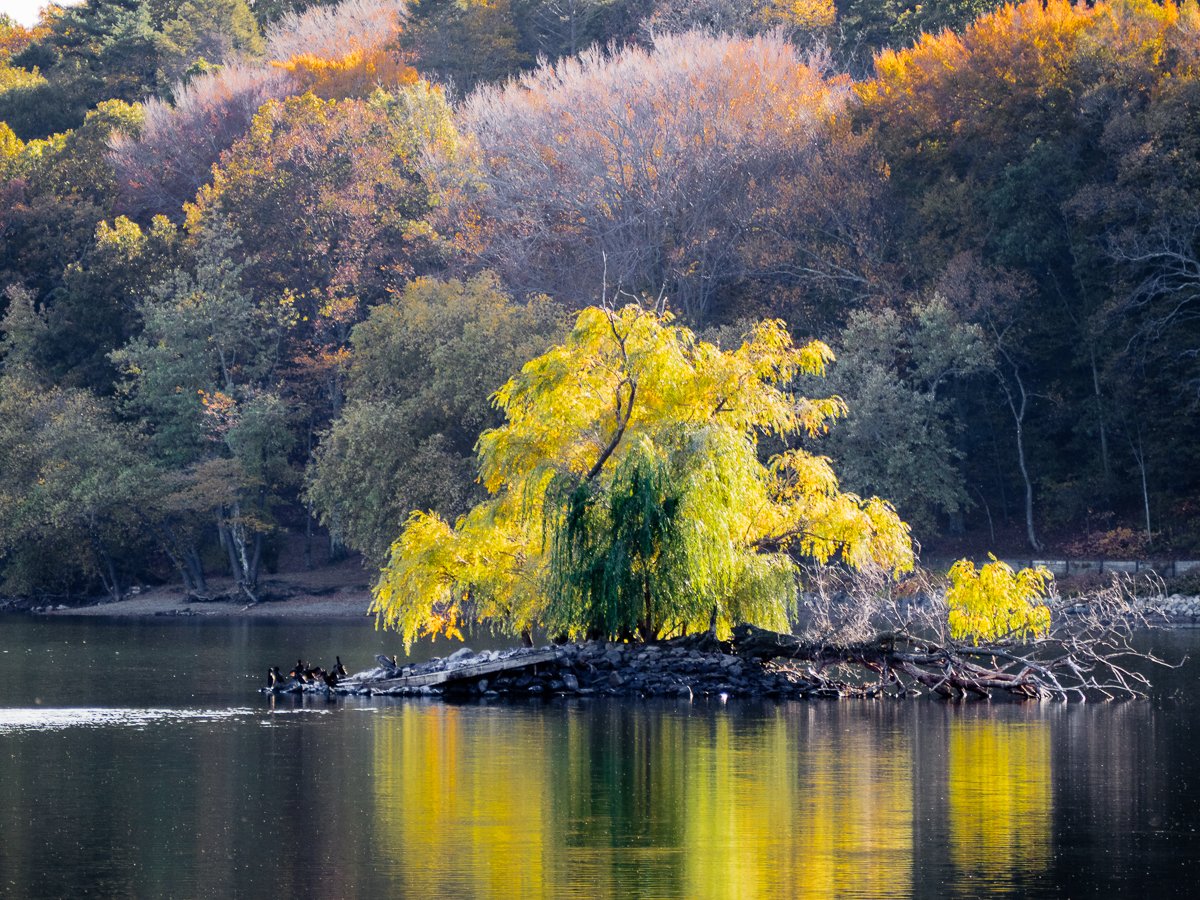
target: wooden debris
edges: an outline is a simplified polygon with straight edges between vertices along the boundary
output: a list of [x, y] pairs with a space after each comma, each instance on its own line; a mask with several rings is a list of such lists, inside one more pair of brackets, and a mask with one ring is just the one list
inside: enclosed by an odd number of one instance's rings
[[475, 658], [463, 664], [429, 672], [415, 672], [409, 675], [364, 682], [355, 681], [357, 675], [338, 685], [335, 691], [341, 693], [356, 692], [362, 688], [367, 688], [370, 694], [391, 694], [404, 693], [416, 689], [481, 678], [489, 675], [520, 670], [557, 661], [562, 656], [558, 648], [545, 648], [540, 650], [494, 659], [479, 660]]

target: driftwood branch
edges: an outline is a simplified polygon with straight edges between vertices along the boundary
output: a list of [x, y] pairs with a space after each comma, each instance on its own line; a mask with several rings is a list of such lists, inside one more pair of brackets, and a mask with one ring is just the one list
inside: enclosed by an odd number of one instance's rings
[[940, 593], [923, 584], [918, 592], [897, 590], [884, 578], [855, 578], [829, 569], [810, 572], [804, 624], [798, 635], [782, 634], [746, 625], [735, 628], [731, 647], [739, 656], [786, 667], [804, 676], [823, 692], [846, 696], [891, 692], [899, 695], [927, 691], [950, 699], [987, 698], [997, 693], [1032, 699], [1134, 698], [1147, 696], [1150, 683], [1145, 671], [1152, 665], [1171, 665], [1140, 646], [1134, 636], [1153, 626], [1160, 613], [1138, 600], [1129, 583], [1116, 581], [1108, 588], [1080, 600], [1051, 596], [1045, 601], [1051, 612], [1050, 631], [1039, 635], [1013, 634], [990, 641], [956, 640], [947, 632], [947, 609]]

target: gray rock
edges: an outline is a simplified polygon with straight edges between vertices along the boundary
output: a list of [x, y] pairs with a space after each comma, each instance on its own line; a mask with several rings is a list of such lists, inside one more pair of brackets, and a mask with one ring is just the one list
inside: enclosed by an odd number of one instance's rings
[[608, 677], [608, 684], [614, 688], [619, 688], [624, 684], [624, 680], [618, 671], [612, 671]]
[[565, 673], [562, 677], [562, 681], [565, 688], [570, 691], [575, 692], [579, 692], [579, 682], [575, 675], [570, 673]]

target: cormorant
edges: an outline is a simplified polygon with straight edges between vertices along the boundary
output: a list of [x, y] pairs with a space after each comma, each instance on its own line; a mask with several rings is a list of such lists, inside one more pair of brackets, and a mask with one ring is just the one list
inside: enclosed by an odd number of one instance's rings
[[336, 664], [334, 670], [334, 675], [340, 678], [347, 677], [348, 673], [341, 661], [340, 656], [336, 656]]

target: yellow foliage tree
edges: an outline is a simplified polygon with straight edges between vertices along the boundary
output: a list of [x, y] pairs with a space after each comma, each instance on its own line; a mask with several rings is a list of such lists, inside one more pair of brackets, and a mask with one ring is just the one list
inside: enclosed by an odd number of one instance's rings
[[530, 362], [494, 396], [507, 424], [482, 434], [477, 449], [480, 479], [491, 496], [452, 525], [431, 513], [413, 512], [374, 589], [373, 609], [382, 625], [401, 630], [407, 643], [424, 634], [456, 635], [464, 622], [485, 621], [519, 632], [539, 622], [556, 633], [655, 637], [713, 627], [724, 634], [738, 621], [784, 629], [795, 598], [795, 554], [825, 562], [836, 556], [853, 568], [876, 563], [897, 574], [913, 566], [908, 529], [886, 502], [842, 492], [827, 459], [793, 448], [761, 463], [757, 440], [819, 434], [845, 410], [840, 398], [810, 399], [794, 395], [788, 387], [797, 375], [820, 375], [833, 355], [820, 341], [797, 347], [778, 320], [757, 324], [738, 349], [726, 352], [672, 323], [672, 318], [631, 305], [619, 310], [585, 308], [566, 342]]
[[836, 19], [835, 4], [830, 0], [768, 0], [759, 13], [763, 22], [768, 25], [809, 32], [832, 27]]
[[1049, 607], [1037, 601], [1045, 596], [1052, 576], [1045, 567], [1023, 568], [1017, 573], [1008, 565], [989, 554], [991, 561], [978, 570], [968, 558], [957, 561], [949, 571], [951, 585], [947, 592], [948, 617], [951, 634], [955, 639], [992, 642], [1010, 637], [1042, 636], [1049, 632], [1051, 620]]

